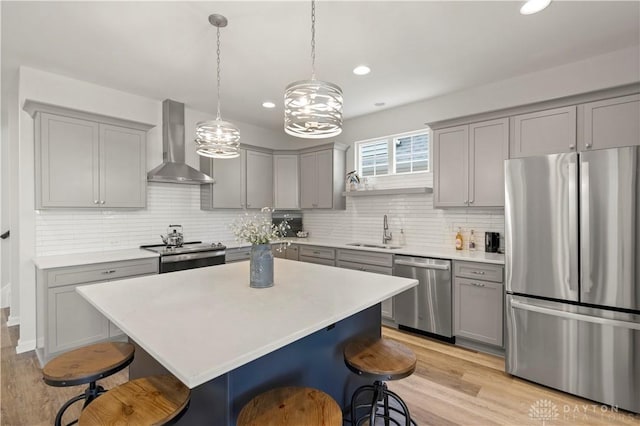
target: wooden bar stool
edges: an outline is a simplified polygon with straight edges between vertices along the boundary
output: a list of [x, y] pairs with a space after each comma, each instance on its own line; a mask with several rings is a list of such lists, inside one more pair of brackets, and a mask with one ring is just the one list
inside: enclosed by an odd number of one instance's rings
[[[133, 361], [135, 348], [132, 344], [123, 342], [105, 342], [84, 347], [67, 352], [48, 362], [43, 369], [43, 379], [46, 384], [56, 387], [74, 386], [89, 383], [88, 388], [81, 394], [67, 401], [59, 410], [55, 419], [55, 426], [61, 426], [63, 413], [74, 403], [84, 399], [83, 409], [85, 409], [89, 404], [106, 391], [102, 386], [96, 385], [96, 381], [122, 370]], [[69, 424], [77, 423], [74, 421]]]
[[187, 410], [190, 400], [190, 389], [172, 375], [157, 375], [137, 379], [127, 382], [108, 391], [84, 410], [79, 419], [79, 426], [126, 425], [167, 425], [176, 423]]
[[306, 387], [283, 387], [270, 390], [255, 397], [242, 408], [237, 421], [237, 426], [342, 426], [342, 413], [340, 408], [333, 398], [320, 390]]
[[[413, 373], [416, 367], [417, 360], [415, 354], [407, 347], [395, 341], [389, 339], [373, 337], [362, 337], [350, 340], [345, 347], [343, 352], [345, 363], [349, 369], [357, 374], [374, 380], [374, 384], [359, 387], [353, 394], [351, 402], [351, 421], [353, 425], [359, 425], [368, 419], [368, 424], [372, 426], [375, 424], [375, 419], [379, 417], [384, 419], [384, 424], [389, 425], [391, 421], [398, 426], [402, 424], [390, 416], [392, 411], [401, 414], [405, 419], [404, 424], [408, 426], [416, 423], [411, 419], [408, 407], [398, 395], [387, 388], [386, 381], [391, 380], [397, 380], [407, 377]], [[357, 399], [366, 392], [371, 392], [372, 396], [368, 404], [357, 405]], [[368, 407], [368, 413], [360, 418], [357, 417], [358, 408]], [[392, 407], [389, 403], [390, 399], [396, 402], [400, 408]], [[382, 413], [377, 412], [382, 408]]]

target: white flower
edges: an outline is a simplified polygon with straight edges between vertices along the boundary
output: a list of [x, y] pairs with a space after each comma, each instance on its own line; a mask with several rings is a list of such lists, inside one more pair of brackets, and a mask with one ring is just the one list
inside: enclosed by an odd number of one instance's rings
[[284, 238], [287, 230], [291, 228], [286, 221], [281, 222], [278, 226], [273, 225], [271, 219], [271, 213], [273, 210], [268, 207], [263, 207], [260, 212], [251, 216], [247, 213], [239, 217], [231, 223], [230, 228], [238, 241], [245, 241], [251, 243], [252, 245], [267, 244], [272, 241]]

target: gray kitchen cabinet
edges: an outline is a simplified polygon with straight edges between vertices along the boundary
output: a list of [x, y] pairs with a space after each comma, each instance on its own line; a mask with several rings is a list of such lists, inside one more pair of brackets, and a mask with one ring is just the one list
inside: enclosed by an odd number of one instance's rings
[[306, 150], [300, 154], [300, 208], [305, 209], [344, 209], [346, 204], [342, 193], [345, 188], [345, 166], [346, 162], [345, 147], [335, 144], [331, 148], [308, 152]]
[[124, 338], [123, 332], [106, 318], [76, 292], [76, 287], [92, 284], [158, 273], [159, 263], [157, 258], [141, 259], [76, 266], [36, 270], [37, 300], [37, 354], [43, 364], [62, 352], [103, 340]]
[[[387, 275], [392, 275], [393, 258], [392, 254], [346, 249], [338, 249], [336, 255], [336, 266], [343, 268], [351, 269]], [[387, 320], [387, 324], [394, 322], [393, 302], [393, 298], [385, 299], [381, 304], [382, 319]]]
[[[225, 263], [232, 263], [240, 261], [249, 260], [251, 252], [251, 246], [246, 247], [228, 248], [227, 247], [225, 257]], [[274, 254], [275, 256], [275, 251]]]
[[273, 203], [273, 171], [272, 154], [256, 150], [241, 148], [240, 156], [232, 159], [216, 159], [204, 157], [200, 157], [200, 170], [213, 178], [215, 183], [201, 185], [201, 209], [206, 210], [231, 208], [235, 209], [271, 207]]
[[511, 124], [512, 132], [510, 144], [510, 158], [516, 158], [545, 155], [556, 153], [573, 152], [577, 151], [576, 138], [576, 106], [568, 106], [566, 107], [558, 108], [518, 115], [511, 117]]
[[640, 94], [632, 95], [597, 101], [584, 104], [578, 106], [578, 114], [582, 121], [579, 147], [581, 151], [597, 149], [601, 149], [640, 145]]
[[464, 340], [467, 340], [497, 347], [503, 347], [504, 309], [503, 266], [497, 265], [456, 261], [454, 268], [455, 272], [454, 283], [454, 333], [456, 337], [456, 342], [464, 345]]
[[306, 245], [300, 245], [299, 248], [299, 253], [298, 260], [303, 262], [314, 263], [331, 266], [335, 266], [335, 249], [333, 248], [316, 246]]
[[299, 261], [299, 246], [292, 244], [288, 245], [288, 246], [284, 244], [274, 243], [273, 251], [274, 257], [285, 259]]
[[274, 208], [279, 209], [296, 209], [300, 208], [299, 195], [299, 171], [298, 164], [299, 160], [298, 155], [284, 154], [274, 154], [273, 158], [274, 192]]
[[273, 207], [273, 158], [272, 154], [258, 151], [246, 150], [246, 204], [247, 208], [254, 208]]
[[434, 134], [434, 207], [504, 207], [504, 160], [508, 159], [509, 146], [508, 119], [507, 118], [436, 130]]
[[35, 123], [36, 193], [36, 209], [63, 207], [98, 208], [144, 208], [146, 204], [146, 130], [154, 127], [50, 106], [42, 107], [38, 103], [28, 102], [24, 109], [33, 114]]

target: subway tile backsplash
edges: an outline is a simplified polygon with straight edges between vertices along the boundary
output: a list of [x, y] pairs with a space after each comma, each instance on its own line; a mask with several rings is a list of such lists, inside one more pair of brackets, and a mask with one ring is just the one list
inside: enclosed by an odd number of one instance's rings
[[[147, 193], [147, 210], [109, 210], [56, 209], [38, 211], [36, 217], [36, 255], [40, 256], [91, 251], [102, 251], [137, 247], [143, 244], [161, 243], [160, 234], [165, 234], [168, 224], [179, 224], [184, 227], [185, 241], [198, 240], [210, 242], [235, 240], [228, 226], [238, 215], [243, 214], [243, 210], [200, 211], [200, 186], [157, 183], [149, 183]], [[393, 234], [392, 244], [401, 244], [400, 229], [404, 230], [404, 244], [414, 246], [423, 246], [432, 248], [453, 247], [458, 226], [462, 228], [466, 246], [470, 230], [475, 231], [478, 250], [484, 250], [484, 231], [496, 231], [504, 234], [504, 210], [448, 209], [433, 209], [433, 194], [402, 194], [388, 196], [347, 197], [347, 210], [341, 211], [324, 211], [316, 210], [304, 211], [304, 226], [312, 237], [347, 239], [355, 241], [381, 242], [383, 215], [388, 215], [390, 229]]]

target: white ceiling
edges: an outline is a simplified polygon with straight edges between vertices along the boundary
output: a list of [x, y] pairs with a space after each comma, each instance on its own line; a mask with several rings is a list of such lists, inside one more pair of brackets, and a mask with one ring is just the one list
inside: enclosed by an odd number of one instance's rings
[[[285, 2], [2, 2], [2, 59], [3, 73], [19, 65], [25, 65], [160, 100], [170, 97], [198, 110], [215, 113], [215, 28], [208, 23], [208, 14], [219, 13], [229, 18], [229, 26], [222, 31], [222, 114], [226, 117], [273, 128], [282, 128], [282, 95], [288, 82], [310, 78], [310, 2], [289, 1]], [[587, 1], [554, 1], [544, 12], [529, 16], [519, 15], [520, 1], [473, 2], [321, 1], [316, 6], [317, 78], [338, 84], [343, 88], [345, 100], [344, 114], [348, 118], [380, 110], [374, 103], [385, 102], [388, 108], [559, 65], [640, 44], [640, 2]], [[357, 64], [368, 64], [372, 73], [361, 78], [351, 73]], [[270, 111], [260, 106], [264, 100], [273, 100], [278, 106]]]

